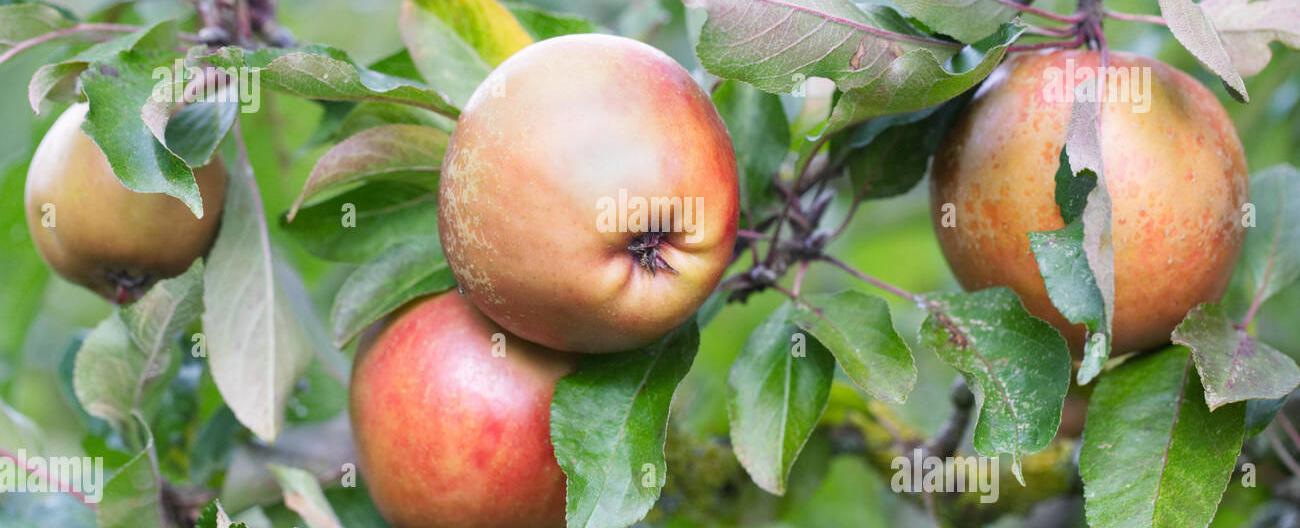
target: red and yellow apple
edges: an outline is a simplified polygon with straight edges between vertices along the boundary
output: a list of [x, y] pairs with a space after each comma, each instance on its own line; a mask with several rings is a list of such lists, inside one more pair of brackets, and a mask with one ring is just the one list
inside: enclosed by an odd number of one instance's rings
[[573, 35], [545, 40], [523, 49], [496, 68], [467, 102], [450, 140], [442, 166], [439, 196], [439, 234], [449, 262], [462, 289], [480, 310], [515, 335], [554, 349], [584, 352], [613, 352], [650, 344], [690, 317], [715, 287], [731, 258], [738, 219], [737, 169], [729, 134], [709, 99], [686, 70], [662, 52], [635, 40], [607, 35]]
[[[1219, 299], [1226, 287], [1244, 235], [1241, 218], [1248, 186], [1244, 154], [1231, 120], [1211, 92], [1190, 76], [1156, 60], [1130, 54], [1110, 52], [1108, 76], [1122, 69], [1130, 76], [1128, 93], [1104, 90], [1101, 141], [1104, 177], [1112, 202], [1115, 295], [1112, 342], [1116, 353], [1145, 349], [1167, 343], [1171, 332], [1194, 305]], [[932, 164], [932, 209], [940, 245], [960, 283], [969, 290], [1008, 285], [1020, 295], [1029, 311], [1055, 325], [1079, 349], [1083, 327], [1069, 324], [1050, 303], [1026, 234], [1064, 227], [1056, 202], [1054, 180], [1072, 106], [1053, 85], [1062, 75], [1099, 67], [1099, 53], [1073, 50], [1015, 55], [991, 75], [945, 139]], [[954, 205], [955, 227], [942, 226], [945, 203]], [[1149, 87], [1142, 87], [1142, 75], [1150, 79]]]
[[75, 104], [65, 111], [53, 124], [37, 148], [28, 171], [25, 190], [25, 207], [29, 232], [41, 256], [61, 276], [119, 304], [135, 300], [157, 280], [178, 276], [209, 249], [217, 233], [226, 187], [226, 172], [219, 160], [194, 171], [202, 198], [205, 216], [197, 219], [187, 206], [174, 197], [153, 193], [137, 193], [125, 187], [116, 177], [103, 152], [81, 128], [88, 108], [86, 104]]
[[471, 527], [564, 526], [565, 517], [565, 477], [553, 454], [549, 433], [551, 397], [558, 380], [574, 368], [574, 356], [550, 350], [507, 334], [455, 291], [411, 302], [363, 338], [354, 367], [350, 392], [350, 412], [360, 465], [374, 502], [386, 520], [398, 528], [441, 526]]

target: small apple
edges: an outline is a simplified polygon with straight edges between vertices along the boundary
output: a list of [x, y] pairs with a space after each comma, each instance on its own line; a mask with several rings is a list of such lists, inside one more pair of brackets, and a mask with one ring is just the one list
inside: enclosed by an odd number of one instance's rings
[[412, 302], [367, 335], [359, 347], [350, 390], [350, 413], [362, 473], [377, 507], [387, 521], [399, 528], [442, 526], [470, 527], [563, 526], [565, 521], [565, 477], [554, 456], [550, 439], [550, 402], [557, 381], [574, 368], [574, 357], [508, 335], [455, 291]]
[[690, 317], [716, 286], [732, 255], [738, 216], [737, 168], [729, 134], [711, 102], [689, 73], [664, 53], [632, 39], [604, 35], [572, 35], [545, 40], [523, 49], [496, 68], [468, 101], [450, 139], [442, 167], [439, 197], [439, 234], [449, 262], [463, 290], [479, 309], [513, 334], [554, 349], [584, 352], [613, 352], [650, 344]]
[[[1103, 90], [1101, 146], [1105, 180], [1112, 202], [1111, 220], [1114, 261], [1113, 351], [1120, 353], [1151, 348], [1168, 342], [1172, 330], [1195, 305], [1219, 299], [1226, 287], [1244, 235], [1241, 216], [1249, 184], [1243, 150], [1227, 113], [1211, 92], [1190, 76], [1154, 59], [1111, 51], [1107, 76], [1129, 90]], [[1082, 326], [1070, 325], [1050, 303], [1026, 234], [1064, 227], [1055, 198], [1055, 175], [1073, 103], [1059, 99], [1088, 71], [1095, 75], [1100, 61], [1097, 51], [1070, 51], [1016, 55], [991, 75], [944, 141], [932, 165], [932, 209], [940, 245], [960, 283], [971, 291], [1001, 284], [1017, 291], [1029, 311], [1055, 325], [1078, 350], [1083, 338]], [[941, 225], [945, 204], [955, 205], [955, 227]]]
[[178, 199], [163, 194], [134, 192], [120, 183], [100, 148], [81, 129], [88, 107], [85, 103], [72, 105], [54, 123], [36, 149], [27, 174], [24, 200], [29, 233], [42, 257], [61, 276], [119, 304], [134, 301], [156, 281], [181, 274], [210, 248], [217, 231], [226, 189], [226, 171], [218, 160], [194, 171], [204, 205], [205, 216], [200, 220]]

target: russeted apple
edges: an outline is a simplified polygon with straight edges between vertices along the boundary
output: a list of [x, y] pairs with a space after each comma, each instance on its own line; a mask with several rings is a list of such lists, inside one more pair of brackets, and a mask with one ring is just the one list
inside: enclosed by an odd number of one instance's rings
[[[1224, 292], [1243, 239], [1242, 207], [1247, 199], [1248, 182], [1243, 150], [1227, 113], [1211, 92], [1190, 76], [1154, 59], [1111, 51], [1107, 74], [1117, 87], [1091, 92], [1103, 98], [1101, 145], [1105, 181], [1112, 201], [1111, 223], [1114, 254], [1114, 289], [1113, 343], [1115, 353], [1151, 348], [1168, 342], [1173, 329], [1194, 305], [1218, 299]], [[1052, 305], [1028, 243], [1027, 233], [1064, 227], [1055, 198], [1055, 175], [1072, 107], [1071, 98], [1062, 96], [1087, 75], [1070, 73], [1089, 69], [1094, 76], [1100, 61], [1098, 52], [1073, 50], [1016, 55], [991, 75], [942, 144], [932, 166], [932, 211], [941, 248], [962, 286], [972, 290], [998, 285], [1009, 286], [1020, 295], [1029, 311], [1055, 325], [1078, 348], [1082, 343], [1083, 327], [1069, 324]], [[955, 228], [941, 225], [945, 203], [955, 206]]]
[[550, 39], [529, 46], [503, 62], [474, 93], [465, 106], [446, 150], [440, 180], [439, 234], [449, 262], [464, 292], [480, 310], [515, 335], [556, 350], [611, 353], [652, 343], [691, 316], [717, 284], [732, 255], [738, 215], [737, 166], [728, 132], [708, 97], [685, 69], [657, 49], [627, 38], [603, 35], [576, 35]]
[[549, 433], [551, 397], [558, 380], [574, 368], [574, 355], [544, 348], [507, 334], [454, 291], [412, 302], [364, 337], [358, 351], [350, 390], [351, 421], [362, 473], [366, 478], [370, 493], [381, 514], [395, 527], [538, 527], [565, 525], [565, 478], [553, 454]]
[[98, 145], [80, 129], [88, 109], [86, 104], [74, 104], [57, 119], [38, 146], [28, 170], [24, 198], [29, 233], [43, 259], [61, 276], [119, 304], [134, 301], [157, 280], [178, 276], [209, 249], [217, 232], [226, 189], [226, 172], [219, 160], [194, 171], [204, 206], [205, 216], [200, 220], [178, 199], [162, 194], [133, 192], [119, 181]]

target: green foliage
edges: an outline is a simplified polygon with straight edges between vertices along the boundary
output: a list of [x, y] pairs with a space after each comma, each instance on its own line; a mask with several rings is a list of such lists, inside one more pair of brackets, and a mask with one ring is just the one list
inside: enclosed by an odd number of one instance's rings
[[992, 288], [972, 293], [932, 294], [925, 297], [929, 314], [919, 332], [918, 341], [963, 374], [978, 403], [978, 418], [974, 430], [973, 445], [983, 455], [1011, 454], [1013, 474], [1024, 484], [1020, 464], [1024, 456], [1045, 448], [1057, 432], [1070, 378], [1070, 355], [1064, 339], [1047, 323], [1028, 314], [1015, 294], [1007, 288]]
[[1235, 466], [1243, 440], [1244, 404], [1231, 404], [1213, 412], [1206, 406], [1189, 351], [1175, 347], [1133, 359], [1102, 377], [1091, 399], [1079, 461], [1089, 525], [1101, 528], [1123, 526], [1208, 526]]
[[670, 405], [676, 388], [690, 368], [699, 344], [699, 332], [692, 320], [656, 343], [641, 349], [613, 354], [587, 355], [581, 359], [577, 372], [561, 379], [554, 392], [551, 408], [551, 435], [556, 457], [567, 478], [566, 519], [570, 527], [630, 525], [643, 517], [655, 503], [667, 477], [664, 447]]
[[801, 451], [816, 427], [827, 402], [835, 369], [835, 357], [819, 342], [803, 335], [793, 321], [795, 310], [790, 302], [774, 312], [749, 338], [732, 366], [729, 377], [728, 407], [730, 418], [731, 441], [738, 459], [756, 484], [770, 493], [781, 495], [785, 494], [787, 478]]

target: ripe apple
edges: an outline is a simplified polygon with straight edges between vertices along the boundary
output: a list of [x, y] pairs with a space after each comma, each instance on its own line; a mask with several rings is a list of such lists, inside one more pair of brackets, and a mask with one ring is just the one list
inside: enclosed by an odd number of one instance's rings
[[614, 352], [649, 344], [686, 320], [713, 290], [731, 259], [738, 217], [737, 170], [730, 137], [714, 106], [687, 71], [662, 52], [631, 39], [604, 35], [575, 35], [550, 39], [531, 45], [502, 63], [469, 99], [451, 137], [442, 166], [439, 199], [439, 234], [449, 262], [464, 291], [479, 309], [513, 334], [554, 349], [585, 352]]
[[[1243, 151], [1230, 118], [1211, 92], [1190, 76], [1156, 60], [1130, 54], [1110, 52], [1108, 76], [1117, 80], [1120, 67], [1130, 76], [1129, 92], [1104, 90], [1101, 136], [1104, 177], [1112, 200], [1115, 302], [1113, 320], [1113, 349], [1116, 353], [1150, 348], [1168, 342], [1171, 331], [1196, 304], [1219, 299], [1226, 287], [1244, 235], [1240, 214], [1247, 197], [1248, 180]], [[1083, 327], [1070, 325], [1051, 304], [1028, 243], [1027, 233], [1064, 227], [1054, 196], [1054, 178], [1072, 106], [1070, 101], [1053, 97], [1058, 76], [1099, 67], [1098, 52], [1071, 51], [1015, 55], [990, 76], [944, 141], [932, 165], [932, 211], [941, 248], [961, 284], [970, 291], [997, 285], [1009, 286], [1020, 295], [1029, 311], [1055, 325], [1078, 350], [1082, 343]], [[956, 227], [942, 227], [943, 205], [955, 205]]]
[[564, 526], [565, 516], [565, 477], [554, 456], [549, 433], [551, 397], [557, 381], [574, 367], [574, 356], [544, 348], [507, 334], [455, 291], [412, 302], [363, 339], [358, 352], [350, 390], [350, 413], [362, 474], [366, 477], [370, 494], [383, 516], [396, 527], [454, 526], [461, 527], [515, 526]]
[[133, 192], [120, 183], [100, 148], [81, 129], [88, 107], [77, 103], [64, 112], [48, 131], [37, 148], [28, 171], [25, 190], [25, 206], [29, 233], [42, 257], [61, 276], [119, 304], [134, 301], [156, 281], [181, 274], [210, 247], [217, 231], [226, 188], [226, 171], [218, 160], [195, 171], [206, 215], [200, 220], [178, 199], [162, 194]]

